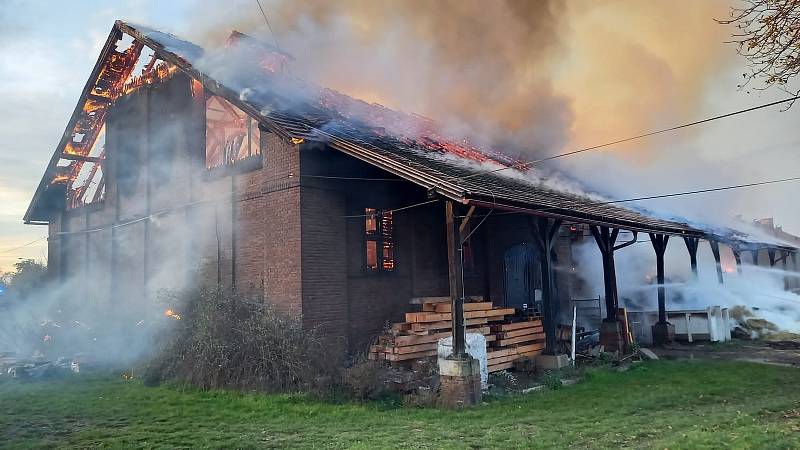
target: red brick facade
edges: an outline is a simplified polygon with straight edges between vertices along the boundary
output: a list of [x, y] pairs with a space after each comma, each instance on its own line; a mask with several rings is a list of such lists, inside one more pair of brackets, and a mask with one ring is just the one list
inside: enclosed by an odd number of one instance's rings
[[[158, 288], [181, 286], [190, 283], [230, 286], [261, 297], [287, 311], [303, 315], [306, 325], [320, 328], [350, 350], [361, 351], [388, 322], [401, 320], [411, 297], [449, 295], [443, 203], [435, 203], [401, 212], [394, 215], [395, 270], [376, 274], [365, 269], [364, 208], [390, 209], [428, 200], [426, 191], [405, 181], [343, 180], [331, 176], [387, 179], [387, 173], [316, 143], [293, 143], [267, 132], [261, 131], [261, 160], [254, 165], [206, 170], [204, 143], [204, 103], [192, 97], [188, 79], [180, 74], [164, 84], [143, 89], [118, 101], [108, 115], [106, 148], [108, 171], [104, 202], [54, 214], [50, 223], [49, 259], [51, 272], [62, 279], [86, 280], [86, 296], [98, 301], [129, 302], [154, 302]], [[503, 301], [503, 252], [510, 246], [528, 239], [530, 228], [523, 223], [499, 216], [490, 220], [472, 236], [476, 269], [465, 277], [467, 295], [484, 295], [500, 305]]]

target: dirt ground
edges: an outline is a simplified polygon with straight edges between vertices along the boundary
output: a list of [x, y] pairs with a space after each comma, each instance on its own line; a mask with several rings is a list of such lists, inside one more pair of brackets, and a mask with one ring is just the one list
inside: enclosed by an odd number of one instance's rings
[[794, 367], [800, 367], [800, 341], [733, 340], [723, 343], [698, 342], [694, 343], [674, 343], [670, 346], [659, 348], [651, 348], [660, 358], [667, 359], [720, 359], [752, 362]]

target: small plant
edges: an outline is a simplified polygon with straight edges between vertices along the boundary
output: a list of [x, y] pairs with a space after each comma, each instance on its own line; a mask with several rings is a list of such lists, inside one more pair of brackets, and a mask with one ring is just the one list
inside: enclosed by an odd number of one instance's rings
[[386, 396], [387, 390], [384, 380], [385, 376], [385, 366], [377, 361], [361, 360], [343, 371], [343, 383], [349, 394], [357, 400], [377, 400]]
[[542, 378], [542, 382], [547, 388], [555, 390], [562, 388], [561, 378], [558, 372], [548, 370], [543, 374]]
[[509, 391], [514, 391], [519, 389], [519, 383], [516, 377], [511, 372], [503, 370], [505, 371], [494, 372], [489, 375], [489, 383], [495, 387], [502, 390]]

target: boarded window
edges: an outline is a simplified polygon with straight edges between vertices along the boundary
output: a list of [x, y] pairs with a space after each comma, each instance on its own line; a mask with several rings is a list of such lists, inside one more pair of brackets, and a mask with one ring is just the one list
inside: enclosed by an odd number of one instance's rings
[[260, 134], [257, 122], [244, 112], [226, 100], [217, 96], [210, 96], [206, 101], [206, 167], [210, 169], [216, 167], [233, 164], [239, 161], [260, 155]]
[[393, 271], [395, 267], [393, 225], [393, 220], [392, 211], [388, 210], [384, 211], [373, 208], [365, 208], [365, 246], [366, 268], [370, 271]]

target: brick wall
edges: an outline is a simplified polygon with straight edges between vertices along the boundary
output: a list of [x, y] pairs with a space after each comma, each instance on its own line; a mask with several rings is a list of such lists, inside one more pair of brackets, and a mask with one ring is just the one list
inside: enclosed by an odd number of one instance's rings
[[343, 193], [332, 190], [309, 187], [303, 187], [301, 192], [302, 234], [302, 286], [303, 296], [302, 305], [304, 322], [310, 326], [318, 326], [321, 331], [338, 340], [342, 348], [347, 348], [349, 344], [349, 322], [350, 318], [348, 300], [347, 255], [346, 218], [346, 198]]
[[[99, 297], [128, 297], [128, 301], [154, 300], [157, 289], [197, 283], [201, 284], [231, 286], [268, 300], [289, 311], [301, 313], [300, 216], [299, 159], [296, 146], [262, 131], [263, 167], [212, 173], [204, 168], [204, 100], [191, 97], [188, 77], [178, 74], [166, 83], [139, 91], [118, 101], [107, 116], [107, 177], [106, 198], [103, 203], [65, 212], [63, 221], [58, 216], [51, 222], [49, 251], [53, 269], [67, 278], [85, 280], [89, 273], [92, 277], [93, 295]], [[83, 231], [96, 228], [102, 231], [89, 233]], [[190, 281], [189, 274], [199, 274]]]

